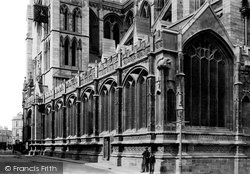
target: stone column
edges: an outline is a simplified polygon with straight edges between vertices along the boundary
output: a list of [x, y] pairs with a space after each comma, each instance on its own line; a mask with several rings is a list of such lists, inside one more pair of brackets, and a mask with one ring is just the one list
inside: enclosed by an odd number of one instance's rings
[[[45, 144], [45, 113], [42, 113], [41, 116], [41, 134], [42, 144]], [[44, 146], [42, 146], [41, 153], [41, 155], [44, 155], [44, 150], [45, 150]]]
[[241, 64], [240, 60], [242, 52], [240, 46], [237, 46], [235, 50], [236, 61], [235, 61], [234, 80], [234, 117], [233, 128], [236, 132], [235, 140], [236, 148], [236, 152], [234, 162], [234, 174], [239, 174], [240, 164], [240, 160], [241, 160], [240, 156], [243, 156], [243, 150], [244, 152], [243, 146], [240, 145], [240, 135], [239, 135], [242, 131], [241, 112], [241, 101], [240, 97], [241, 95], [242, 83], [240, 80], [240, 70]]
[[97, 11], [98, 15], [99, 23], [99, 52], [101, 56], [103, 52], [102, 48], [103, 48], [102, 44], [103, 46], [103, 40], [102, 38], [104, 37], [103, 30], [104, 30], [103, 27], [103, 19], [104, 13], [103, 15], [102, 1], [100, 2], [100, 6]]
[[65, 143], [66, 141], [66, 135], [67, 131], [66, 118], [67, 114], [66, 116], [67, 113], [66, 112], [67, 107], [66, 104], [66, 96], [67, 95], [63, 94], [63, 107], [62, 105], [63, 113], [63, 138]]
[[[99, 114], [99, 94], [98, 87], [99, 83], [98, 78], [99, 77], [98, 70], [98, 65], [96, 61], [95, 69], [94, 86], [94, 93], [93, 97], [94, 103], [94, 118], [93, 122], [94, 122], [93, 128], [94, 134], [96, 137], [99, 137], [99, 118], [98, 120]], [[99, 138], [96, 138], [96, 141], [99, 141]]]
[[178, 54], [177, 65], [176, 84], [176, 113], [177, 119], [176, 117], [177, 122], [176, 123], [177, 127], [176, 130], [179, 135], [178, 135], [177, 139], [179, 142], [178, 158], [176, 161], [176, 173], [181, 173], [182, 171], [182, 154], [183, 150], [182, 145], [182, 126], [185, 125], [185, 117], [184, 112], [185, 114], [184, 103], [184, 87], [185, 83], [184, 79], [185, 75], [183, 71], [184, 71], [183, 61], [182, 42], [182, 36], [180, 33], [177, 38], [178, 38]]
[[94, 118], [93, 122], [94, 122], [93, 128], [94, 134], [95, 136], [99, 136], [99, 118], [98, 120], [99, 112], [99, 101], [98, 86], [98, 80], [96, 79], [94, 79], [94, 93], [93, 97], [94, 103], [94, 115], [93, 113]]
[[[77, 144], [81, 143], [80, 142], [81, 131], [81, 127], [79, 126], [81, 126], [80, 121], [81, 123], [81, 101], [80, 94], [81, 90], [78, 86], [77, 91], [76, 107], [76, 111], [77, 125], [76, 132], [77, 140]], [[77, 150], [75, 159], [79, 159], [79, 154], [81, 149], [79, 144], [76, 148]]]
[[80, 125], [81, 119], [80, 121], [81, 117], [81, 102], [80, 93], [81, 89], [79, 88], [77, 88], [77, 93], [76, 108], [77, 106], [76, 111], [77, 123], [77, 127], [76, 134], [78, 139], [81, 135], [81, 126], [80, 128], [81, 124]]
[[[67, 140], [66, 139], [67, 126], [66, 123], [66, 115], [67, 117], [66, 113], [67, 115], [66, 110], [67, 109], [66, 102], [66, 94], [63, 94], [63, 102], [62, 111], [63, 109], [62, 116], [62, 120], [63, 124], [62, 122], [63, 132], [63, 137], [62, 135], [63, 139], [63, 144], [65, 144]], [[64, 146], [62, 148], [61, 154], [61, 158], [64, 158], [65, 156], [65, 152], [67, 148], [68, 147]]]
[[122, 53], [120, 49], [118, 56], [118, 66], [116, 70], [117, 72], [117, 109], [118, 113], [117, 124], [117, 128], [118, 134], [122, 134], [122, 105], [122, 76]]
[[51, 113], [52, 118], [51, 122], [52, 126], [51, 125], [52, 131], [52, 141], [54, 144], [55, 134], [55, 111], [54, 104], [54, 100], [52, 100], [52, 104]]
[[148, 94], [147, 97], [148, 104], [147, 108], [148, 112], [148, 130], [151, 131], [155, 131], [155, 74], [154, 70], [155, 54], [152, 52], [151, 51], [148, 55], [149, 59], [149, 75], [147, 77]]
[[240, 47], [238, 45], [235, 50], [236, 60], [235, 64], [234, 77], [234, 112], [235, 110], [234, 117], [234, 125], [233, 127], [237, 134], [242, 132], [241, 128], [242, 126], [241, 119], [241, 103], [240, 94], [241, 96], [242, 82], [240, 80], [240, 73], [241, 61], [240, 63], [241, 51], [242, 51]]

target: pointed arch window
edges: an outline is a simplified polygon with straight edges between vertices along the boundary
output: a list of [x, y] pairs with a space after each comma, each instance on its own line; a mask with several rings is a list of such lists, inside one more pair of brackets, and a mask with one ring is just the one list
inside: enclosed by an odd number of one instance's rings
[[121, 16], [119, 16], [114, 13], [110, 14], [109, 14], [104, 17], [104, 27], [103, 25], [104, 33], [104, 38], [115, 40], [115, 43], [116, 45], [119, 44], [121, 36], [120, 31], [122, 27], [123, 29], [123, 22], [120, 17]]
[[117, 127], [117, 107], [116, 102], [117, 104], [116, 89], [115, 91], [116, 83], [112, 80], [108, 80], [104, 85], [101, 90], [100, 95], [100, 130], [103, 131], [112, 131], [116, 129]]
[[110, 35], [111, 29], [111, 27], [109, 22], [105, 22], [104, 25], [104, 38], [112, 39], [111, 38], [111, 33]]
[[127, 78], [124, 84], [123, 97], [123, 104], [124, 102], [123, 108], [124, 112], [123, 119], [123, 126], [125, 132], [128, 129], [136, 129], [136, 130], [147, 127], [147, 87], [146, 82], [147, 76], [148, 74], [146, 70], [139, 68], [137, 68], [131, 72]]
[[76, 11], [74, 11], [72, 17], [72, 30], [73, 32], [77, 32], [77, 21], [78, 23], [77, 18]]
[[88, 113], [88, 98], [86, 94], [84, 94], [82, 98], [82, 102], [81, 113], [81, 135], [83, 135], [87, 133], [86, 129], [87, 125], [86, 122], [86, 116]]
[[113, 83], [110, 90], [110, 108], [109, 106], [110, 110], [110, 123], [111, 121], [110, 125], [111, 129], [110, 130], [112, 131], [117, 129], [117, 121], [118, 111], [117, 104], [118, 100], [117, 96], [117, 92], [115, 88], [116, 87], [116, 83]]
[[71, 46], [72, 50], [71, 48], [72, 58], [72, 66], [76, 66], [77, 52], [77, 43], [75, 39], [74, 39], [72, 43], [72, 48]]
[[69, 45], [69, 41], [68, 37], [65, 41], [64, 46], [64, 63], [65, 65], [69, 65], [69, 47], [70, 43]]
[[116, 46], [120, 41], [120, 31], [118, 23], [116, 23], [113, 27], [113, 38], [115, 41]]
[[[134, 121], [135, 115], [135, 83], [134, 79], [131, 77], [129, 77], [125, 85], [124, 96], [124, 112], [125, 110], [124, 119], [124, 126], [125, 130], [130, 129], [131, 129], [135, 128], [134, 124], [135, 120]], [[126, 99], [125, 97], [126, 95]]]
[[81, 10], [79, 8], [75, 8], [77, 9], [74, 9], [72, 17], [72, 31], [75, 32], [79, 32], [78, 29], [78, 27], [80, 22], [81, 14]]
[[94, 125], [94, 102], [93, 93], [91, 93], [89, 99], [88, 105], [89, 109], [87, 122], [88, 124], [88, 135], [89, 135], [93, 134], [94, 130], [93, 131]]
[[147, 107], [144, 106], [147, 106], [147, 91], [146, 78], [145, 73], [143, 76], [143, 74], [139, 77], [138, 84], [138, 90], [139, 96], [138, 100], [139, 106], [139, 129], [142, 128], [146, 128], [147, 126], [147, 121], [146, 117], [147, 113]]
[[76, 134], [76, 106], [75, 97], [70, 97], [68, 101], [68, 105], [67, 110], [68, 110], [67, 115], [67, 125], [66, 123], [67, 127], [67, 135], [65, 136], [75, 136]]
[[133, 12], [130, 10], [126, 15], [125, 22], [126, 26], [126, 30], [128, 30], [133, 23]]
[[94, 123], [94, 117], [93, 119], [94, 113], [94, 108], [93, 101], [94, 103], [93, 96], [93, 90], [90, 90], [90, 89], [83, 93], [82, 101], [81, 120], [81, 134], [84, 135], [91, 135], [93, 133]]
[[151, 16], [150, 11], [150, 6], [148, 2], [146, 0], [142, 6], [141, 12], [141, 16], [145, 18], [150, 18], [150, 14]]
[[108, 130], [109, 125], [108, 123], [109, 119], [108, 115], [110, 114], [108, 114], [109, 110], [109, 100], [108, 91], [106, 87], [105, 86], [102, 90], [101, 95], [101, 121], [102, 125], [101, 123], [101, 131], [108, 131], [109, 129]]
[[61, 29], [66, 30], [68, 30], [68, 21], [69, 23], [68, 19], [69, 21], [68, 15], [69, 17], [69, 10], [67, 6], [68, 5], [63, 4], [62, 6], [61, 4], [60, 10], [61, 18], [61, 22], [60, 20], [61, 24]]
[[[89, 21], [89, 27], [90, 27], [89, 31], [89, 35], [90, 39], [89, 37], [90, 51], [91, 51], [95, 53], [99, 53], [99, 21], [95, 13], [91, 8], [89, 11], [90, 18]], [[105, 33], [104, 34], [104, 38], [108, 38]], [[106, 31], [105, 29], [104, 32]]]
[[52, 117], [51, 106], [49, 106], [51, 105], [47, 106], [46, 110], [45, 119], [45, 139], [48, 138], [52, 138]]
[[204, 33], [194, 39], [187, 44], [184, 49], [184, 62], [185, 84], [185, 117], [189, 124], [193, 126], [201, 126], [226, 127], [226, 116], [230, 117], [229, 110], [231, 106], [231, 102], [232, 98], [230, 91], [232, 92], [232, 83], [231, 85], [233, 75], [232, 74], [232, 61], [229, 56], [227, 56], [223, 49], [220, 48], [215, 41], [212, 36], [208, 37], [209, 33]]
[[60, 101], [61, 102], [57, 102], [56, 106], [55, 115], [55, 137], [62, 137], [63, 135], [63, 115], [62, 102]]

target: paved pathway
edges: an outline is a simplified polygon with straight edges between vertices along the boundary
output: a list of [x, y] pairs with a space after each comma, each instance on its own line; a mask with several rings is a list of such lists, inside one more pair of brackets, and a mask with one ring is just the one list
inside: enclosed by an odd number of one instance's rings
[[[93, 163], [76, 160], [62, 158], [43, 156], [38, 156], [23, 155], [19, 153], [13, 153], [9, 150], [10, 151], [0, 151], [0, 165], [0, 173], [5, 170], [3, 165], [14, 162], [18, 164], [18, 162], [26, 162], [30, 165], [37, 164], [44, 162], [51, 162], [52, 165], [53, 163], [54, 162], [62, 162], [63, 164], [63, 174], [137, 174], [141, 173], [136, 168], [130, 167], [119, 167], [113, 166], [108, 163]], [[53, 174], [53, 172], [47, 173], [49, 172], [40, 172], [36, 174]], [[34, 174], [31, 172], [27, 172], [27, 174]]]

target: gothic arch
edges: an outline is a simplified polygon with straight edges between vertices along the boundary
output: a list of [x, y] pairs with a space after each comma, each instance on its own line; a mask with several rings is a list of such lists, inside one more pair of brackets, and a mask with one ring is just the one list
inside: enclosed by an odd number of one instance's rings
[[224, 127], [232, 126], [233, 118], [229, 108], [232, 108], [233, 95], [232, 97], [233, 89], [233, 57], [232, 51], [219, 35], [211, 30], [204, 30], [194, 35], [185, 42], [183, 47], [184, 59], [185, 88], [185, 117], [189, 125], [194, 126]]
[[77, 7], [73, 10], [72, 15], [72, 31], [75, 32], [79, 32], [78, 29], [78, 25], [81, 20], [78, 20], [82, 18], [81, 14], [81, 10]]
[[71, 94], [68, 98], [67, 97], [66, 104], [69, 108], [69, 105], [74, 104], [75, 104], [76, 100], [76, 98], [75, 94]]
[[71, 46], [71, 66], [76, 66], [77, 64], [78, 56], [77, 52], [78, 48], [77, 50], [78, 45], [77, 47], [78, 44], [77, 39], [75, 37], [72, 39]]
[[52, 138], [52, 125], [53, 127], [52, 122], [52, 106], [50, 103], [46, 105], [45, 108], [45, 116], [44, 120], [45, 132], [44, 131], [45, 138]]
[[81, 134], [84, 135], [84, 134], [89, 136], [90, 135], [93, 133], [94, 129], [94, 101], [93, 94], [94, 96], [94, 91], [92, 86], [89, 86], [82, 92], [81, 97], [81, 120], [80, 124], [81, 130]]
[[117, 101], [116, 92], [117, 83], [116, 82], [113, 78], [108, 78], [101, 84], [99, 92], [100, 100], [99, 98], [100, 119], [99, 121], [100, 127], [99, 127], [101, 132], [104, 131], [112, 131], [116, 129], [117, 127], [117, 123], [116, 125], [117, 120], [117, 116], [118, 110], [116, 106]]
[[67, 5], [64, 4], [60, 6], [60, 12], [62, 20], [61, 23], [62, 21], [62, 27], [63, 25], [62, 29], [67, 30], [69, 29], [69, 17], [70, 11]]
[[54, 123], [55, 127], [55, 137], [62, 137], [63, 135], [63, 101], [61, 97], [59, 100], [58, 98], [57, 102], [56, 100], [54, 105], [55, 111], [55, 125]]
[[95, 13], [91, 8], [89, 11], [89, 15], [90, 19], [89, 22], [90, 34], [89, 32], [90, 36], [89, 40], [90, 44], [90, 51], [97, 53], [99, 53], [99, 20]]
[[134, 16], [133, 13], [130, 9], [126, 14], [124, 22], [124, 24], [127, 30], [128, 30], [133, 23], [134, 18], [133, 20]]
[[[129, 76], [131, 76], [131, 74], [137, 74], [138, 76], [139, 72], [143, 71], [141, 70], [146, 70], [144, 71], [148, 72], [147, 68], [145, 66], [141, 65], [139, 66], [134, 67], [127, 72], [123, 80], [122, 85], [123, 86], [124, 86], [126, 81]], [[136, 82], [136, 80], [135, 76], [132, 76], [132, 77]]]
[[144, 130], [147, 126], [147, 106], [147, 93], [147, 84], [146, 80], [147, 80], [148, 71], [143, 66], [139, 66], [134, 68], [129, 71], [124, 79], [123, 84], [123, 114], [123, 129], [124, 131], [129, 130], [136, 130], [144, 128]]
[[[123, 23], [121, 17], [115, 13], [107, 13], [109, 14], [105, 15], [103, 19], [104, 23], [104, 29], [103, 27], [104, 33], [104, 37], [106, 38], [115, 40], [116, 46], [120, 41], [121, 36], [122, 38], [121, 31], [123, 28]], [[109, 34], [111, 35], [108, 35]]]
[[117, 84], [116, 80], [113, 78], [109, 78], [107, 79], [103, 82], [101, 84], [99, 88], [99, 91], [101, 91], [104, 86], [108, 84], [109, 86], [110, 87], [105, 86], [109, 89], [111, 89], [109, 88], [115, 84]]
[[149, 2], [146, 0], [144, 0], [141, 5], [139, 12], [140, 16], [144, 17], [145, 18], [150, 18], [151, 16], [151, 10]]

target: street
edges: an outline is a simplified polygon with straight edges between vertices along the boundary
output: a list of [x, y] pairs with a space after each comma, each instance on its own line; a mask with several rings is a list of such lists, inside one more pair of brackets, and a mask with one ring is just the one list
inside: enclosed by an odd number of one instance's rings
[[[24, 155], [17, 153], [13, 154], [11, 150], [2, 151], [4, 150], [0, 151], [0, 163], [6, 163], [10, 162], [19, 164], [17, 163], [23, 162], [21, 163], [27, 162], [27, 164], [37, 164], [45, 162], [51, 162], [53, 165], [53, 162], [62, 162], [63, 164], [63, 174], [112, 174], [119, 173], [121, 172], [113, 171], [109, 170], [109, 168], [104, 169], [106, 168], [94, 167], [88, 166], [88, 163], [86, 162], [74, 160], [70, 160], [70, 161], [59, 158], [51, 158], [43, 156], [34, 156]], [[37, 173], [42, 174], [44, 173], [49, 174], [55, 173], [56, 172], [36, 172]], [[10, 172], [5, 172], [4, 169], [0, 169], [1, 173], [8, 173]], [[25, 174], [28, 173], [34, 173], [34, 172], [25, 172]], [[12, 173], [15, 174], [15, 172]]]

